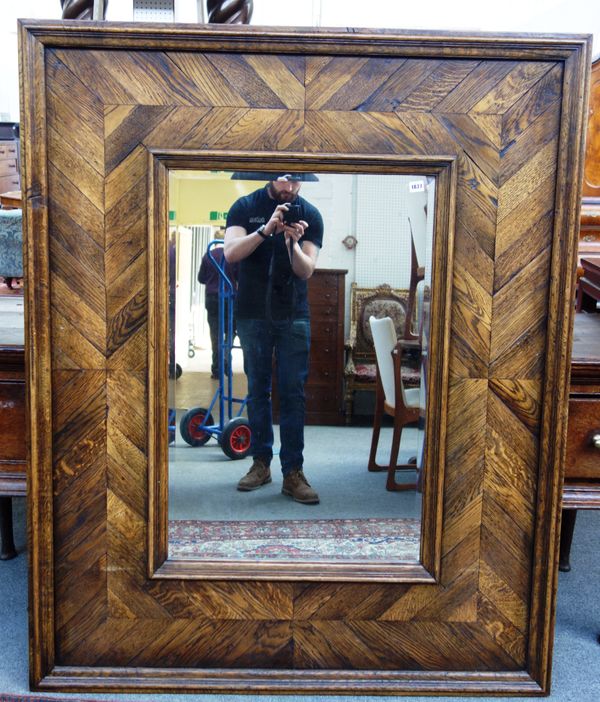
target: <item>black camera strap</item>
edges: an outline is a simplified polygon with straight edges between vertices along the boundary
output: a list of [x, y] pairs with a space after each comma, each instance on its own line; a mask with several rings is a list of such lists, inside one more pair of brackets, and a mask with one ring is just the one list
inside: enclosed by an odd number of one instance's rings
[[273, 291], [275, 275], [276, 242], [274, 234], [273, 236], [271, 250], [271, 254], [268, 271], [268, 279], [265, 306], [265, 317], [268, 322], [279, 321], [292, 321], [295, 312], [297, 292], [296, 293], [295, 278], [293, 270], [293, 264], [294, 248], [293, 242], [289, 253], [290, 271], [287, 279], [282, 285], [278, 286], [277, 292], [281, 293], [282, 286], [291, 286], [291, 302], [288, 307], [286, 316], [278, 317], [273, 317]]

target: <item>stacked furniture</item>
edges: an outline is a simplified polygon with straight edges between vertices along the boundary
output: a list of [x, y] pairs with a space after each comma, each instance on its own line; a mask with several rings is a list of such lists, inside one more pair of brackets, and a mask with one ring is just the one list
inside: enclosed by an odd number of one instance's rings
[[580, 227], [577, 305], [578, 312], [575, 316], [571, 372], [568, 433], [561, 537], [560, 570], [570, 570], [569, 557], [576, 517], [578, 509], [600, 509], [600, 316], [597, 305], [600, 295], [600, 58], [592, 66], [586, 153], [584, 169], [583, 196]]
[[[3, 343], [0, 333], [0, 559], [5, 560], [16, 556], [12, 526], [12, 496], [25, 496], [26, 488], [25, 390], [24, 347]], [[22, 257], [22, 214], [20, 208], [20, 194], [18, 125], [0, 122], [0, 212], [0, 276], [9, 281], [23, 276]]]

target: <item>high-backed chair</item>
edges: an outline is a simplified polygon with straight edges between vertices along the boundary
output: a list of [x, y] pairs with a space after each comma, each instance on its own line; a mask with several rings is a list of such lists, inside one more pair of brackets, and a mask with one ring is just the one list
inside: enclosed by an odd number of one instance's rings
[[[376, 404], [371, 447], [368, 467], [369, 471], [388, 471], [386, 489], [392, 491], [416, 489], [416, 483], [398, 483], [395, 476], [396, 470], [413, 470], [417, 467], [415, 463], [397, 464], [403, 428], [407, 425], [418, 421], [420, 412], [419, 402], [420, 392], [419, 388], [405, 388], [402, 379], [401, 367], [402, 347], [398, 342], [395, 327], [391, 318], [387, 317], [380, 319], [371, 316], [369, 321], [376, 353], [377, 378], [376, 387]], [[393, 429], [392, 444], [389, 465], [381, 466], [376, 463], [376, 457], [382, 420], [384, 413], [393, 417]]]
[[[346, 359], [344, 371], [345, 383], [345, 407], [346, 423], [350, 424], [353, 412], [355, 392], [359, 390], [375, 391], [376, 377], [375, 351], [369, 321], [371, 315], [379, 318], [387, 316], [392, 319], [398, 338], [403, 338], [407, 327], [407, 311], [409, 306], [410, 290], [396, 289], [386, 284], [371, 288], [359, 287], [352, 282], [350, 298], [350, 331], [345, 343]], [[404, 381], [407, 386], [419, 385], [418, 364], [405, 357], [403, 372]], [[418, 355], [419, 343], [411, 340], [415, 347], [414, 351]], [[412, 317], [413, 321], [416, 315], [415, 306]]]
[[[411, 271], [404, 331], [403, 330], [402, 340], [420, 342], [421, 333], [419, 328], [415, 333], [413, 327], [418, 284], [424, 280], [425, 268], [419, 266], [414, 240], [411, 221], [409, 217], [408, 219], [411, 235]], [[422, 324], [422, 318], [419, 318], [417, 327]]]

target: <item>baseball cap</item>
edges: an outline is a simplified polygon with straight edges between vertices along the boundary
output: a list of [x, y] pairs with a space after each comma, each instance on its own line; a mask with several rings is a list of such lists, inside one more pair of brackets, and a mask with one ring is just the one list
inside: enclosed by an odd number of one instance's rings
[[286, 172], [276, 171], [272, 172], [248, 171], [237, 171], [232, 174], [231, 179], [236, 180], [248, 180], [271, 181], [289, 181], [312, 182], [318, 182], [318, 178], [314, 173], [302, 172]]

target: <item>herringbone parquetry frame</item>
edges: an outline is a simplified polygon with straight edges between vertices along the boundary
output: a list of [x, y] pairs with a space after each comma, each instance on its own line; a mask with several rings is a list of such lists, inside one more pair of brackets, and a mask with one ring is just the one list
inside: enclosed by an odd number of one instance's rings
[[[25, 150], [31, 443], [32, 681], [39, 689], [146, 689], [406, 692], [541, 692], [549, 686], [559, 499], [576, 216], [581, 166], [581, 128], [589, 48], [586, 38], [502, 39], [365, 33], [311, 34], [89, 27], [84, 23], [27, 24], [21, 30]], [[436, 583], [295, 581], [238, 579], [209, 580], [148, 577], [150, 420], [148, 373], [153, 334], [148, 325], [153, 253], [148, 247], [153, 198], [150, 186], [151, 151], [224, 152], [441, 156], [455, 158], [457, 176], [448, 361], [446, 460], [438, 518], [441, 530], [439, 579]]]

